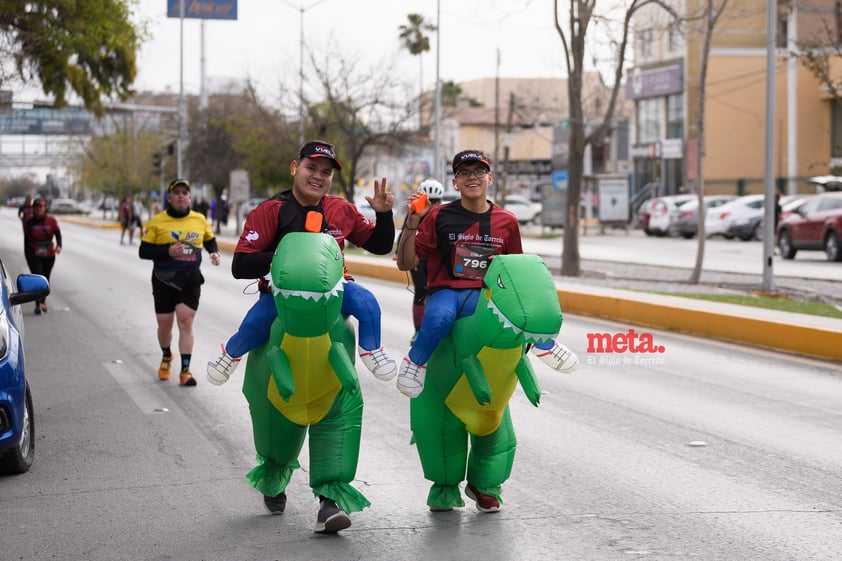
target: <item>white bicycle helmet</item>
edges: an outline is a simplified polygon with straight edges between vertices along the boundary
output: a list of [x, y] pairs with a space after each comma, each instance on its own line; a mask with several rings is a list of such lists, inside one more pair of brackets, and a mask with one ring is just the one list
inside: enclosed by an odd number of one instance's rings
[[441, 199], [444, 193], [444, 189], [441, 183], [434, 179], [426, 179], [420, 183], [417, 189], [417, 192], [426, 193], [430, 199]]

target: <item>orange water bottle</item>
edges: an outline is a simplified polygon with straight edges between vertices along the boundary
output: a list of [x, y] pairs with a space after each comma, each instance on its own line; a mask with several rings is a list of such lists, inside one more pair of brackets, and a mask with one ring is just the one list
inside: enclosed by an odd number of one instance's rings
[[425, 193], [421, 193], [412, 200], [411, 208], [412, 212], [416, 214], [420, 214], [426, 207], [428, 202], [428, 195]]

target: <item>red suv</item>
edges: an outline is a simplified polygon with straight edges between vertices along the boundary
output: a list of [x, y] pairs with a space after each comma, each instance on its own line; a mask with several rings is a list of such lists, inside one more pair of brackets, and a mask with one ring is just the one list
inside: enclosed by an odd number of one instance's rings
[[842, 261], [842, 192], [828, 192], [809, 198], [803, 205], [781, 221], [778, 227], [778, 245], [783, 259], [792, 259], [798, 250], [824, 250], [829, 261]]

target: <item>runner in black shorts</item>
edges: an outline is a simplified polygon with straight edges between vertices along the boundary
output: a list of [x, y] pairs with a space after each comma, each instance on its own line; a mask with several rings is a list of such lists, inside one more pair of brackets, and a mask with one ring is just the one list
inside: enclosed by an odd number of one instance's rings
[[196, 386], [196, 381], [189, 370], [194, 339], [192, 327], [200, 297], [201, 287], [204, 281], [200, 268], [203, 248], [209, 251], [212, 265], [219, 265], [220, 261], [217, 244], [210, 225], [202, 214], [190, 210], [190, 184], [186, 180], [178, 179], [169, 184], [167, 209], [151, 218], [141, 240], [139, 258], [153, 260], [152, 284], [155, 309], [158, 327], [157, 334], [162, 353], [162, 358], [158, 373], [159, 380], [169, 380], [172, 357], [171, 345], [173, 328], [176, 321], [179, 329], [179, 350], [181, 357], [181, 368], [179, 380], [182, 386]]

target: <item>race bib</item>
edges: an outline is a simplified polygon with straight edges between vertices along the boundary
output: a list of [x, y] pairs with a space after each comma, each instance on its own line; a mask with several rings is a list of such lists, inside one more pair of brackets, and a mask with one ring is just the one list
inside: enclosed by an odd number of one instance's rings
[[44, 241], [40, 242], [35, 242], [35, 255], [39, 257], [47, 257], [51, 256], [53, 248], [51, 241]]
[[457, 242], [454, 246], [452, 270], [454, 277], [464, 279], [483, 280], [491, 259], [496, 253], [496, 248], [476, 245], [461, 242]]

